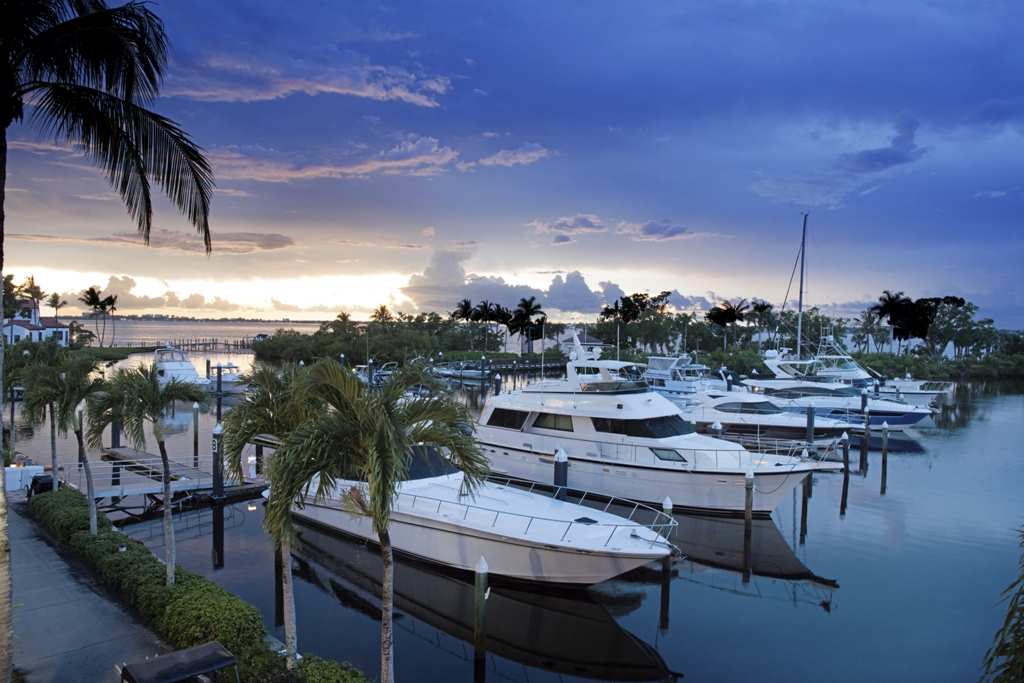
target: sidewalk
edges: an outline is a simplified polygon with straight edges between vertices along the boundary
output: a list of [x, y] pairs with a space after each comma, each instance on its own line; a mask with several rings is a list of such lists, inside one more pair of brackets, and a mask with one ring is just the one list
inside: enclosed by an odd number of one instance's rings
[[104, 681], [119, 681], [114, 665], [167, 651], [159, 640], [122, 607], [109, 599], [91, 579], [67, 564], [47, 542], [37, 534], [32, 522], [21, 515], [13, 505], [7, 505], [7, 516], [11, 561], [14, 665], [29, 681], [42, 683], [51, 681], [88, 683]]

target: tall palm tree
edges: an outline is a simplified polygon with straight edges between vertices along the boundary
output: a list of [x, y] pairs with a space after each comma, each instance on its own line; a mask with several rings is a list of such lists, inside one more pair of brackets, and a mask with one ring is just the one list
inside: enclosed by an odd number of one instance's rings
[[532, 336], [535, 324], [535, 318], [543, 314], [543, 309], [541, 304], [537, 302], [535, 296], [531, 296], [526, 298], [521, 298], [513, 312], [514, 321], [517, 332], [528, 341], [532, 341]]
[[723, 331], [723, 351], [727, 350], [727, 329], [736, 323], [743, 320], [750, 307], [745, 299], [740, 299], [735, 303], [725, 300], [720, 302], [706, 312], [705, 316], [708, 321], [721, 327]]
[[103, 333], [101, 334], [99, 323], [100, 318], [104, 316], [106, 311], [106, 301], [102, 295], [100, 290], [92, 286], [82, 292], [78, 299], [81, 303], [89, 309], [89, 316], [93, 319], [95, 335], [99, 342], [100, 347], [102, 348], [105, 334], [105, 317], [104, 322]]
[[[302, 366], [289, 365], [279, 371], [265, 366], [256, 369], [247, 378], [249, 388], [239, 403], [224, 418], [224, 449], [225, 463], [229, 471], [240, 477], [242, 473], [242, 451], [259, 435], [270, 435], [283, 442], [291, 432], [314, 417], [318, 408], [316, 402], [307, 400], [301, 391], [301, 385], [308, 370]], [[268, 530], [275, 536], [282, 563], [282, 591], [284, 598], [284, 619], [287, 666], [290, 670], [296, 665], [297, 635], [292, 571], [290, 527], [268, 526]], [[283, 495], [271, 480], [270, 497]]]
[[57, 421], [55, 417], [56, 403], [61, 399], [61, 390], [59, 376], [59, 368], [62, 352], [54, 343], [34, 344], [30, 352], [26, 354], [25, 363], [17, 373], [25, 387], [23, 406], [25, 417], [31, 424], [38, 425], [45, 421], [49, 412], [51, 464], [52, 470], [53, 486], [55, 490], [59, 487], [59, 467], [57, 451]]
[[21, 293], [37, 304], [46, 296], [42, 289], [36, 282], [33, 275], [28, 275], [20, 288]]
[[474, 310], [474, 306], [471, 300], [466, 297], [458, 302], [457, 306], [450, 314], [451, 318], [455, 320], [470, 321], [472, 318]]
[[109, 346], [113, 347], [116, 336], [116, 324], [114, 315], [117, 309], [118, 295], [109, 295], [103, 299], [105, 317], [109, 318], [111, 322], [111, 327], [112, 331]]
[[[271, 482], [277, 493], [268, 500], [266, 518], [268, 526], [279, 536], [290, 532], [292, 504], [303, 505], [307, 494], [322, 502], [340, 497], [340, 503], [349, 514], [369, 516], [379, 541], [383, 564], [380, 680], [385, 683], [394, 682], [392, 617], [394, 569], [389, 527], [391, 511], [399, 484], [408, 470], [413, 446], [434, 449], [444, 454], [465, 473], [465, 488], [470, 494], [488, 471], [485, 459], [472, 436], [471, 419], [465, 406], [441, 395], [404, 399], [405, 391], [428, 380], [421, 367], [407, 366], [374, 391], [365, 387], [351, 371], [334, 363], [322, 362], [311, 368], [305, 386], [306, 395], [324, 406], [314, 417], [288, 435], [275, 455], [271, 467]], [[345, 490], [334, 492], [339, 479], [365, 482]]]
[[482, 349], [486, 351], [486, 332], [489, 328], [489, 324], [494, 321], [496, 305], [486, 300], [481, 300], [476, 306], [472, 314], [472, 318], [474, 322], [482, 323], [485, 332], [482, 344]]
[[154, 365], [144, 365], [137, 368], [117, 371], [126, 373], [120, 380], [124, 390], [125, 401], [122, 407], [124, 431], [130, 443], [139, 450], [145, 450], [146, 445], [145, 428], [148, 424], [157, 443], [162, 465], [163, 501], [163, 523], [166, 571], [166, 585], [173, 585], [175, 576], [175, 550], [172, 511], [172, 498], [170, 464], [161, 420], [178, 401], [190, 403], [205, 401], [206, 397], [204, 390], [196, 385], [172, 379], [162, 385]]
[[67, 305], [67, 301], [63, 300], [58, 293], [54, 292], [48, 297], [46, 302], [48, 306], [52, 308], [54, 313], [54, 323], [59, 324], [59, 310]]
[[[209, 208], [214, 182], [211, 167], [199, 148], [175, 122], [147, 108], [158, 95], [167, 58], [167, 44], [163, 23], [144, 2], [133, 1], [112, 8], [103, 0], [8, 0], [0, 4], [0, 275], [4, 267], [4, 210], [7, 173], [7, 129], [24, 119], [26, 102], [31, 105], [30, 124], [60, 144], [78, 145], [89, 159], [101, 167], [114, 189], [120, 194], [145, 243], [149, 243], [153, 212], [151, 184], [153, 180], [202, 235], [208, 253], [211, 248]], [[0, 428], [3, 423], [3, 388], [0, 384]]]
[[78, 448], [78, 461], [84, 470], [89, 511], [89, 533], [94, 536], [97, 532], [97, 514], [94, 484], [90, 464], [87, 456], [82, 409], [90, 397], [102, 387], [102, 380], [93, 377], [97, 362], [88, 358], [64, 354], [59, 360], [56, 387], [59, 397], [56, 402], [56, 423], [58, 432], [64, 437], [71, 431], [75, 435]]

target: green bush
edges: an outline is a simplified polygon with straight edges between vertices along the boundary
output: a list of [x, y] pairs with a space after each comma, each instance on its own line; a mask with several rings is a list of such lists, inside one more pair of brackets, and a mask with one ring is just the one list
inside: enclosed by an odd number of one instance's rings
[[365, 680], [360, 672], [347, 663], [340, 663], [309, 656], [302, 659], [297, 668], [300, 679], [309, 683], [358, 683]]
[[[175, 585], [165, 586], [165, 566], [145, 545], [114, 529], [105, 515], [99, 515], [97, 536], [88, 534], [88, 508], [85, 496], [67, 487], [58, 491], [33, 496], [29, 503], [29, 514], [93, 570], [100, 582], [140, 615], [163, 639], [176, 648], [185, 648], [216, 640], [237, 656], [243, 681], [285, 681], [289, 678], [282, 659], [268, 650], [264, 644], [265, 631], [259, 612], [253, 607], [209, 580], [177, 567]], [[309, 657], [310, 663], [299, 667], [298, 681], [365, 681], [360, 673], [349, 666]]]

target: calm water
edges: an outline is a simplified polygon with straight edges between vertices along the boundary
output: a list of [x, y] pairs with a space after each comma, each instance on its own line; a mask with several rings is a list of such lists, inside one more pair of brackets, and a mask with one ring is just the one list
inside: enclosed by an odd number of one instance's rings
[[[1018, 559], [1017, 530], [1024, 520], [1024, 462], [1019, 451], [1024, 432], [1024, 394], [992, 387], [962, 398], [932, 426], [919, 430], [922, 453], [889, 455], [887, 494], [880, 496], [880, 453], [871, 453], [867, 475], [851, 477], [847, 512], [839, 517], [842, 476], [818, 475], [808, 505], [808, 532], [800, 543], [800, 493], [755, 527], [751, 578], [745, 582], [742, 571], [742, 521], [681, 516], [678, 542], [689, 556], [666, 571], [658, 564], [587, 590], [535, 590], [519, 585], [494, 585], [488, 606], [486, 678], [493, 681], [616, 680], [666, 680], [675, 672], [693, 680], [977, 680], [981, 660], [1004, 613], [999, 593], [1013, 579]], [[301, 650], [350, 661], [372, 675], [377, 671], [380, 561], [372, 547], [304, 527], [293, 559]], [[397, 664], [400, 680], [473, 680], [472, 579], [403, 560], [396, 571]], [[255, 502], [230, 505], [225, 510], [222, 564], [214, 554], [214, 510], [186, 512], [179, 518], [178, 559], [183, 565], [213, 579], [257, 606], [276, 634], [274, 548], [261, 529], [262, 505]], [[190, 413], [171, 442], [171, 452], [191, 455]], [[44, 428], [30, 437], [24, 426], [19, 435], [25, 448], [48, 459]], [[131, 532], [156, 547], [161, 542], [158, 522], [131, 525]], [[205, 445], [213, 419], [204, 414], [199, 428]]]
[[[116, 321], [116, 329], [108, 322], [106, 330], [107, 344], [115, 331], [115, 343], [162, 343], [167, 340], [187, 339], [199, 337], [230, 340], [244, 338], [250, 338], [258, 334], [271, 334], [280, 329], [294, 330], [305, 333], [315, 332], [319, 327], [319, 323], [298, 321], [208, 321], [118, 319]], [[96, 332], [95, 322], [91, 319], [78, 319], [85, 329]]]

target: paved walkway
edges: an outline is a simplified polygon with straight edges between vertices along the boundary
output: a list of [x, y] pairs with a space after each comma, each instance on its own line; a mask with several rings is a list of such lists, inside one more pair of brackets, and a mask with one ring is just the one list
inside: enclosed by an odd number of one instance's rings
[[13, 637], [14, 665], [31, 682], [85, 682], [119, 681], [114, 667], [120, 663], [146, 657], [166, 650], [159, 640], [118, 604], [110, 600], [90, 578], [67, 564], [47, 542], [38, 535], [32, 522], [9, 505], [7, 511], [13, 590]]

